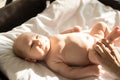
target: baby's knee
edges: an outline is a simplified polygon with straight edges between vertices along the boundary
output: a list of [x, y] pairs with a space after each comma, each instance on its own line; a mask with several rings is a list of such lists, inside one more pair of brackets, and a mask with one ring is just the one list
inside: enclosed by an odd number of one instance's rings
[[96, 24], [98, 30], [100, 30], [104, 32], [104, 37], [109, 36], [107, 35], [111, 32], [108, 26], [105, 22], [100, 22]]
[[105, 31], [108, 27], [109, 26], [105, 23], [103, 22], [99, 22], [95, 25], [98, 30], [102, 30]]

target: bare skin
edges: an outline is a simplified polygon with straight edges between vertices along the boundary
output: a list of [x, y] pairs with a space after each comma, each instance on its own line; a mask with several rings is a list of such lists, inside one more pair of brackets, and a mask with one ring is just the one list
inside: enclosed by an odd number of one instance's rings
[[[92, 54], [88, 54], [89, 52], [89, 50], [91, 50], [93, 46], [96, 42], [97, 41], [105, 37], [109, 34], [109, 29], [108, 31], [107, 27], [100, 23], [100, 24], [95, 25], [93, 29], [91, 30], [90, 34], [86, 34], [81, 32], [77, 33], [73, 33], [61, 35], [60, 34], [50, 37], [51, 44], [51, 49], [45, 60], [51, 69], [61, 74], [66, 77], [71, 78], [81, 78], [91, 76], [99, 76], [98, 65], [98, 61], [97, 63], [96, 58], [94, 58]], [[70, 67], [70, 65], [73, 65], [78, 67], [76, 68]], [[87, 70], [87, 73], [83, 73], [86, 72]]]
[[[43, 47], [42, 48], [42, 52], [40, 52], [41, 50], [38, 50], [39, 47], [40, 49], [42, 45], [45, 45], [39, 40], [44, 41], [40, 39], [39, 39], [38, 43], [36, 42], [35, 41], [33, 47], [35, 44], [36, 48], [35, 46], [34, 48], [39, 51], [37, 53], [34, 49], [31, 54], [31, 50], [27, 49], [29, 51], [24, 51], [28, 53], [25, 53], [22, 55], [26, 54], [30, 56], [28, 57], [21, 57], [19, 53], [15, 54], [20, 57], [24, 58], [29, 61], [34, 61], [34, 62], [38, 60], [44, 60], [49, 67], [54, 71], [68, 78], [74, 78], [74, 79], [87, 77], [92, 76], [99, 76], [100, 74], [99, 62], [96, 58], [93, 53], [94, 53], [93, 45], [98, 41], [101, 39], [106, 38], [107, 40], [107, 37], [110, 31], [104, 23], [97, 23], [93, 28], [90, 33], [85, 33], [81, 32], [80, 28], [76, 27], [72, 29], [68, 30], [65, 31], [60, 34], [57, 34], [49, 37], [50, 43], [50, 48], [48, 44], [47, 43], [47, 47], [45, 46]], [[14, 44], [14, 46], [18, 47], [22, 48], [21, 47], [25, 48], [27, 47], [22, 39], [17, 39]], [[31, 44], [31, 38], [33, 43], [33, 40], [36, 40], [36, 38], [34, 39], [28, 34], [25, 36], [20, 37], [23, 38], [27, 37], [30, 39], [27, 39], [29, 44], [30, 42]], [[112, 35], [120, 35], [115, 32], [114, 32], [115, 34], [110, 35], [108, 38], [112, 37]], [[40, 55], [40, 53], [42, 53], [42, 55]], [[40, 44], [39, 45], [39, 46], [36, 45]], [[44, 47], [46, 47], [45, 50]], [[44, 50], [46, 52], [43, 52]], [[114, 29], [113, 31], [115, 31]], [[24, 47], [25, 45], [26, 47]], [[29, 45], [28, 46], [29, 48]], [[13, 48], [14, 50], [14, 47]], [[34, 56], [31, 56], [32, 55]], [[41, 57], [42, 56], [42, 59]]]
[[[112, 73], [110, 74], [113, 74], [116, 78], [118, 80], [120, 79], [120, 54], [114, 46], [110, 44], [111, 42], [105, 39], [102, 39], [102, 40], [98, 42], [94, 45], [95, 53], [94, 54], [96, 58], [97, 58], [99, 62], [104, 68], [110, 72]], [[120, 43], [119, 45], [120, 39], [119, 38], [114, 42], [115, 44], [113, 45], [117, 45], [115, 46], [120, 47]], [[119, 34], [120, 34], [120, 30], [119, 27], [117, 27], [113, 30]], [[113, 33], [110, 34], [115, 36], [112, 37], [116, 37], [120, 35], [113, 35], [115, 34]], [[111, 40], [112, 42], [112, 39]]]
[[120, 80], [120, 53], [111, 45], [105, 42], [107, 41], [103, 40], [101, 41], [103, 42], [97, 42], [97, 43], [94, 47], [96, 52], [94, 54], [95, 56], [98, 60], [101, 65], [114, 76], [115, 76], [117, 80]]

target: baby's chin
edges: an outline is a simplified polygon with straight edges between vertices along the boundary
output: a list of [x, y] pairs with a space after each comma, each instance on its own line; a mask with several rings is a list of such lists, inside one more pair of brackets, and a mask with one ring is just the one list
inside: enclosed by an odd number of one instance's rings
[[45, 54], [49, 53], [50, 49], [50, 45], [49, 43], [46, 47], [45, 53], [47, 53]]
[[48, 53], [50, 49], [50, 40], [46, 40], [45, 45], [45, 53]]

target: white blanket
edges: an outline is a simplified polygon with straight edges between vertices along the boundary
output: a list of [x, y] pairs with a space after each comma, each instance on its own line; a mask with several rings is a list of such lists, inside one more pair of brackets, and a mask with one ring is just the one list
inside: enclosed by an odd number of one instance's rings
[[[23, 24], [17, 27], [10, 31], [4, 33], [0, 33], [0, 69], [7, 75], [10, 80], [71, 80], [69, 79], [68, 79], [59, 75], [59, 74], [53, 72], [43, 63], [30, 63], [23, 60], [17, 57], [13, 54], [12, 49], [13, 42], [18, 35], [24, 32], [29, 32], [31, 31], [45, 35], [51, 35], [65, 30], [71, 27], [78, 25], [84, 30], [88, 30], [96, 23], [100, 21], [102, 21], [109, 25], [111, 30], [115, 25], [119, 25], [120, 19], [119, 20], [120, 15], [119, 11], [115, 10], [112, 9], [112, 8], [105, 6], [96, 0], [57, 0], [51, 4], [48, 8], [46, 8], [44, 12], [39, 14], [35, 17], [29, 20]], [[83, 79], [78, 79], [81, 80], [114, 80], [114, 77], [109, 73], [105, 71], [102, 74], [99, 78], [95, 77], [90, 77]]]
[[0, 0], [0, 8], [4, 7], [6, 3], [6, 0]]

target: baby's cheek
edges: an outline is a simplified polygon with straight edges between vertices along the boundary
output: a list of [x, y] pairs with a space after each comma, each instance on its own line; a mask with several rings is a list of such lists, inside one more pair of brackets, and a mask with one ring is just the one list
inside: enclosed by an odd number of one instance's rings
[[95, 64], [99, 64], [98, 60], [94, 54], [95, 54], [95, 51], [93, 50], [89, 50], [88, 57], [91, 63]]

